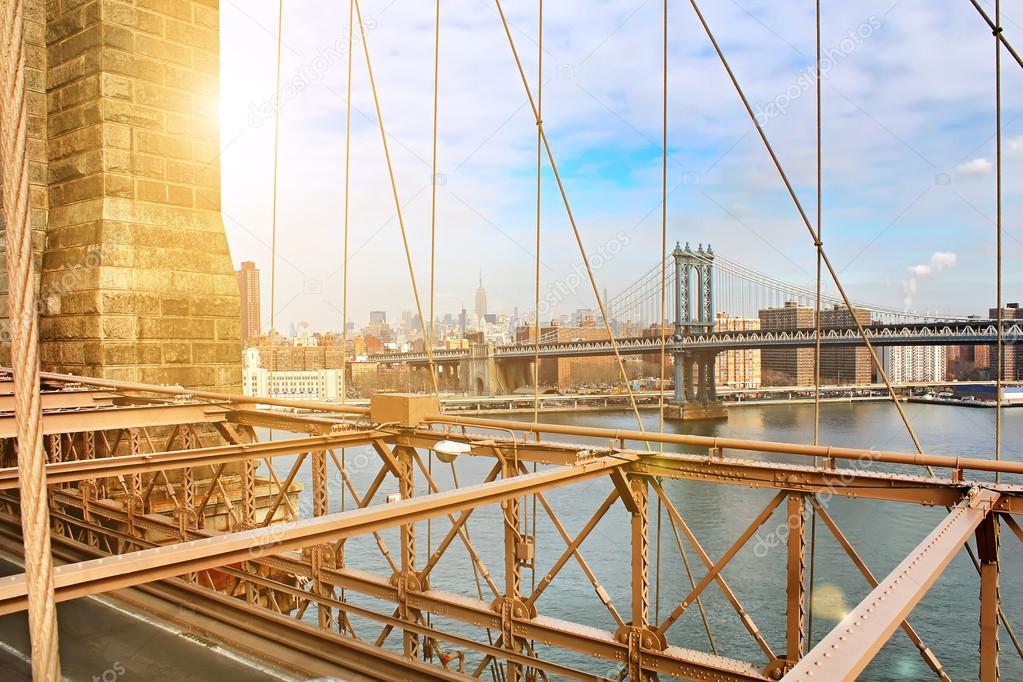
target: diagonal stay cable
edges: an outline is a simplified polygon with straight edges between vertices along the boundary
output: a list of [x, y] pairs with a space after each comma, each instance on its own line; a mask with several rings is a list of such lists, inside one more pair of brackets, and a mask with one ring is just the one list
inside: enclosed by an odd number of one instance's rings
[[378, 122], [397, 217], [401, 233], [405, 256], [420, 324], [420, 329], [426, 350], [434, 394], [439, 395], [439, 390], [435, 363], [424, 316], [406, 228], [388, 143], [373, 71], [365, 27], [362, 16], [359, 0], [354, 0], [361, 39], [365, 56], [368, 76]]
[[[764, 130], [752, 109], [746, 96], [697, 4], [696, 0], [689, 0], [710, 41], [766, 148], [811, 237], [816, 237], [815, 232], [803, 207]], [[918, 453], [923, 454], [922, 446], [904, 410], [895, 393], [894, 387], [882, 366], [862, 324], [853, 312], [853, 307], [824, 248], [820, 244], [819, 251], [823, 263], [828, 270], [871, 356], [873, 362], [885, 384], [901, 419], [909, 434]], [[1000, 604], [997, 612], [1013, 641], [1022, 659], [1023, 651]], [[966, 548], [973, 564], [979, 573], [980, 564], [972, 547], [967, 543]], [[927, 470], [930, 475], [934, 475], [932, 467], [928, 466]]]
[[1006, 49], [1018, 64], [1023, 68], [1023, 59], [1020, 55], [1008, 41], [1004, 34], [1001, 27], [989, 16], [981, 5], [975, 0], [970, 0], [971, 4], [973, 5], [992, 31], [998, 40]]
[[909, 419], [881, 362], [873, 345], [870, 341], [863, 324], [856, 315], [852, 304], [822, 244], [818, 244], [818, 236], [781, 163], [761, 124], [751, 106], [729, 63], [695, 0], [689, 0], [697, 17], [759, 135], [771, 159], [811, 238], [817, 247], [821, 260], [828, 271], [861, 337], [903, 423], [917, 451], [923, 453], [922, 445]]
[[495, 0], [495, 4], [501, 19], [504, 30], [531, 109], [535, 120], [557, 185], [584, 265], [621, 375], [622, 380], [630, 400], [630, 404], [640, 431], [645, 429], [617, 341], [611, 328], [604, 302], [602, 298], [577, 224], [548, 138], [513, 38], [500, 0]]

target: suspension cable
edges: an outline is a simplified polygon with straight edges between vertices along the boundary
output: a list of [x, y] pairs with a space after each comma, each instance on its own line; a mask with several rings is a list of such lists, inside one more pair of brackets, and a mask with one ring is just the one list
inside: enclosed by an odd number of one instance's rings
[[434, 68], [432, 145], [431, 218], [431, 237], [429, 311], [429, 338], [427, 342], [432, 346], [435, 340], [435, 292], [436, 258], [436, 224], [438, 151], [439, 71], [440, 31], [440, 0], [436, 0], [435, 17]]
[[[344, 170], [345, 174], [343, 208], [343, 244], [342, 299], [342, 403], [347, 401], [347, 364], [349, 256], [350, 210], [350, 183], [352, 88], [354, 12], [354, 1], [350, 0], [347, 45], [347, 89], [346, 96], [345, 149]], [[344, 494], [344, 486], [342, 486], [342, 497]]]
[[[276, 356], [276, 334], [277, 330], [276, 307], [277, 281], [277, 245], [279, 178], [280, 124], [281, 110], [280, 101], [282, 52], [283, 40], [283, 0], [279, 0], [277, 35], [275, 91], [276, 105], [274, 109], [274, 144], [273, 167], [271, 257], [270, 358], [268, 373], [268, 390], [273, 395], [273, 380]], [[270, 435], [272, 440], [272, 429]]]
[[28, 147], [28, 122], [25, 67], [26, 54], [23, 0], [3, 3], [0, 25], [4, 27], [0, 55], [0, 87], [4, 93], [0, 101], [0, 168], [4, 169], [2, 184], [2, 209], [7, 262], [8, 301], [15, 398], [22, 535], [24, 546], [24, 565], [28, 588], [28, 612], [33, 680], [61, 680], [47, 494], [41, 406], [38, 322], [35, 298]]
[[[821, 39], [821, 0], [815, 0], [815, 43], [816, 49], [815, 72], [816, 98], [816, 130], [817, 230], [815, 243], [816, 259], [815, 334], [815, 381], [813, 445], [819, 445], [820, 437], [821, 391], [821, 337], [822, 241], [823, 215], [822, 126]], [[807, 613], [807, 642], [812, 649], [813, 618], [812, 599], [816, 575], [816, 507], [811, 505], [809, 588], [811, 603]], [[819, 463], [815, 456], [815, 466]]]
[[606, 309], [594, 275], [559, 171], [534, 98], [523, 68], [509, 25], [500, 0], [494, 0], [499, 15], [534, 118], [552, 170], [582, 260], [610, 343], [618, 366], [621, 377], [630, 400], [630, 404], [640, 431], [645, 431], [635, 395], [632, 389], [617, 340], [611, 328]]
[[[1002, 104], [1001, 89], [1002, 83], [1001, 64], [1002, 44], [1000, 39], [1001, 29], [1000, 16], [1001, 4], [1000, 0], [995, 0], [995, 21], [996, 27], [993, 32], [995, 39], [995, 97], [996, 101], [995, 114], [996, 130], [995, 134], [996, 146], [995, 200], [996, 204], [996, 272], [997, 328], [997, 348], [995, 437], [994, 456], [996, 460], [1001, 460], [1002, 401], [1004, 367], [1003, 308], [1003, 278], [1002, 267], [1003, 263], [1002, 186]], [[995, 479], [996, 483], [1000, 482], [1000, 474], [996, 473]]]
[[538, 423], [539, 417], [540, 343], [541, 256], [541, 239], [542, 171], [542, 143], [541, 132], [542, 128], [543, 80], [543, 0], [538, 0], [538, 32], [537, 111], [536, 160], [536, 219], [535, 242], [535, 280], [534, 325], [534, 364], [533, 368], [534, 390], [534, 423]]
[[[659, 431], [664, 434], [664, 398], [666, 374], [666, 339], [664, 322], [666, 317], [667, 272], [667, 200], [668, 196], [667, 181], [668, 147], [668, 0], [663, 0], [662, 73], [662, 147], [661, 170], [661, 208], [660, 313], [657, 325], [658, 334], [660, 341], [660, 372], [658, 389], [659, 399]], [[658, 514], [660, 514], [660, 501], [658, 497]], [[663, 453], [663, 444], [659, 447]], [[658, 544], [660, 539], [658, 534]]]
[[1004, 35], [997, 17], [994, 22], [977, 0], [969, 0], [994, 33], [997, 40], [1001, 43], [1020, 66], [1023, 67], [1023, 59]]
[[439, 395], [439, 390], [432, 348], [429, 342], [419, 291], [406, 229], [404, 217], [397, 186], [378, 95], [373, 72], [365, 28], [362, 17], [359, 0], [354, 0], [362, 44], [366, 61], [368, 75], [378, 122], [396, 213], [401, 233], [404, 250], [414, 298], [420, 323], [420, 328], [426, 350], [434, 394]]

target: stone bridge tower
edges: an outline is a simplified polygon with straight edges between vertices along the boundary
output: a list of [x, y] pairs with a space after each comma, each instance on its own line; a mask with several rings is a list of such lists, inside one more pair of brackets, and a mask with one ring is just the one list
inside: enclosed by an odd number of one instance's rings
[[[26, 0], [28, 62], [30, 165], [43, 369], [115, 379], [234, 391], [240, 390], [241, 370], [239, 295], [220, 213], [218, 98], [219, 72], [219, 0]], [[6, 317], [6, 274], [2, 275], [2, 314]], [[9, 363], [9, 347], [4, 346], [1, 359]]]

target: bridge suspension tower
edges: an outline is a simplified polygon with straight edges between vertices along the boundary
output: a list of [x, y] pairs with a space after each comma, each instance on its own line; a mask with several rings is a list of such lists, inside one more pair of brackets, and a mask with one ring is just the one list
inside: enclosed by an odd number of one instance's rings
[[678, 242], [672, 253], [674, 263], [675, 301], [674, 339], [678, 349], [674, 354], [675, 382], [674, 400], [668, 407], [668, 415], [674, 418], [688, 419], [726, 418], [727, 412], [717, 399], [715, 383], [716, 365], [716, 354], [713, 350], [693, 354], [685, 349], [683, 343], [686, 336], [695, 333], [713, 332], [715, 322], [714, 269], [714, 253], [710, 243], [705, 250], [701, 243], [695, 252], [687, 242], [684, 248]]

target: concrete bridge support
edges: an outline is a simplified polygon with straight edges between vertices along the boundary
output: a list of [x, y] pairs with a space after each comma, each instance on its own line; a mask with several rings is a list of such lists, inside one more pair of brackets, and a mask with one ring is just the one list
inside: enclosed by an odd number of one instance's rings
[[495, 349], [493, 344], [475, 344], [470, 350], [469, 357], [459, 362], [457, 372], [460, 388], [473, 395], [482, 395], [486, 396], [510, 394], [520, 388], [533, 386], [533, 361], [524, 359], [511, 359], [498, 362], [495, 357]]

